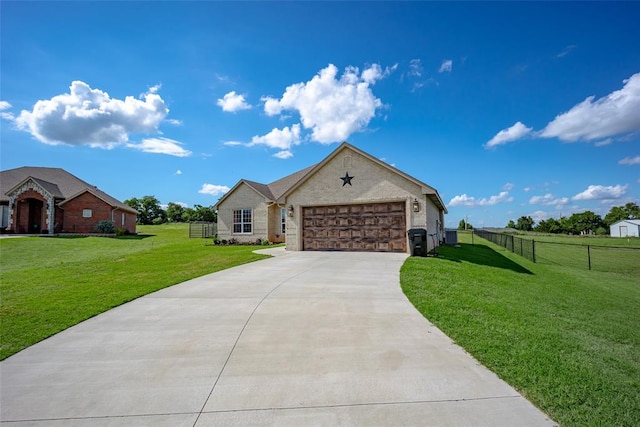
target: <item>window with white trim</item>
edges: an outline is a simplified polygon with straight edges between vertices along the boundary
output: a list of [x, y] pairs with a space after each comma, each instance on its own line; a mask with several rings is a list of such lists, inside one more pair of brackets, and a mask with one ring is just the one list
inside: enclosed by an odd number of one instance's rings
[[285, 234], [286, 226], [286, 210], [285, 208], [281, 208], [281, 234], [283, 235]]
[[124, 226], [125, 224], [125, 220], [126, 218], [125, 213], [122, 213], [121, 216], [121, 225]]
[[252, 209], [240, 209], [233, 211], [233, 233], [243, 233], [245, 234], [252, 233]]
[[83, 210], [82, 214], [83, 218], [91, 218], [92, 216], [92, 209], [83, 209]]

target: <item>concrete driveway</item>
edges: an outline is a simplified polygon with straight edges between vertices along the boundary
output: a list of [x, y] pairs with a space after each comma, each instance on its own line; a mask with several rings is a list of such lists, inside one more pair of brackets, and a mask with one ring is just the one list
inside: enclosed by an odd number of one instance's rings
[[305, 252], [288, 253], [276, 248], [279, 256], [198, 278], [146, 296], [84, 322], [0, 362], [0, 411], [2, 424], [14, 426], [132, 426], [317, 425], [548, 426], [554, 423], [504, 382], [474, 360], [417, 312], [399, 288], [399, 273], [405, 254]]

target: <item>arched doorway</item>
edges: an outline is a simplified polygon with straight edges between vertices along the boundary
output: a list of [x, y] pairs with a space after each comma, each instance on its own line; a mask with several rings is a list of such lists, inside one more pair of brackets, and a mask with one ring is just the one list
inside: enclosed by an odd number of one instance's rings
[[44, 206], [44, 202], [41, 200], [33, 198], [26, 198], [17, 203], [18, 207], [17, 217], [18, 233], [36, 234], [40, 234], [45, 227]]

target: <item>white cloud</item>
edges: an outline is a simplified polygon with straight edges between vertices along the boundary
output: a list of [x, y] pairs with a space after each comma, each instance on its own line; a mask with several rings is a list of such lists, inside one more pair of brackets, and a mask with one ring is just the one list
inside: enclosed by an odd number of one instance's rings
[[559, 115], [542, 130], [539, 135], [546, 138], [556, 137], [563, 141], [571, 142], [580, 141], [591, 141], [640, 131], [640, 72], [625, 80], [623, 88], [615, 91], [594, 102], [594, 96], [587, 97], [582, 103], [578, 104], [566, 112]]
[[600, 147], [609, 145], [613, 142], [613, 138], [606, 138], [606, 139], [599, 141], [595, 142], [593, 146]]
[[227, 146], [236, 146], [243, 145], [243, 143], [238, 141], [227, 141], [223, 143], [223, 144]]
[[534, 196], [530, 198], [529, 203], [532, 204], [552, 205], [559, 206], [563, 206], [569, 203], [569, 198], [563, 197], [561, 198], [553, 196], [551, 193], [548, 193], [543, 196]]
[[294, 84], [287, 87], [281, 98], [263, 97], [265, 113], [270, 116], [280, 114], [284, 111], [295, 111], [299, 113], [302, 126], [306, 129], [312, 129], [311, 139], [322, 144], [328, 144], [346, 140], [352, 134], [366, 128], [378, 109], [382, 107], [382, 102], [374, 96], [371, 87], [377, 81], [389, 75], [396, 67], [388, 68], [383, 71], [379, 65], [375, 64], [366, 69], [360, 74], [357, 67], [347, 67], [341, 77], [337, 78], [338, 69], [335, 65], [330, 64], [307, 82]]
[[513, 189], [515, 185], [513, 183], [509, 183], [509, 182], [505, 184], [502, 189], [506, 191], [509, 191]]
[[222, 185], [217, 185], [205, 183], [201, 186], [203, 187], [197, 192], [201, 194], [206, 194], [214, 196], [220, 195], [225, 193], [229, 191], [230, 189], [229, 187]]
[[267, 134], [262, 136], [254, 136], [248, 146], [261, 145], [265, 145], [270, 148], [276, 148], [285, 151], [289, 150], [291, 147], [300, 143], [300, 124], [296, 124], [290, 127], [284, 127], [282, 130], [275, 128]]
[[451, 72], [452, 70], [452, 65], [453, 63], [451, 59], [445, 59], [447, 60], [443, 60], [438, 72], [440, 73], [447, 72]]
[[165, 154], [180, 157], [186, 157], [191, 156], [192, 152], [181, 147], [181, 143], [172, 139], [164, 138], [147, 138], [142, 140], [142, 142], [138, 144], [127, 144], [127, 147], [150, 153]]
[[627, 157], [623, 159], [622, 159], [617, 163], [624, 165], [633, 165], [640, 164], [640, 156], [636, 156], [634, 157]]
[[166, 121], [170, 124], [177, 126], [181, 126], [183, 124], [181, 120], [173, 119], [167, 119]]
[[449, 206], [474, 206], [475, 204], [475, 198], [471, 196], [468, 196], [466, 193], [461, 195], [453, 197], [449, 202]]
[[492, 196], [488, 199], [484, 198], [477, 202], [479, 206], [490, 206], [495, 205], [499, 203], [505, 202], [509, 202], [513, 201], [513, 197], [510, 197], [507, 191], [503, 191], [496, 195]]
[[421, 60], [419, 59], [411, 59], [409, 65], [409, 70], [408, 75], [417, 77], [421, 77], [423, 72], [423, 67], [421, 64]]
[[293, 157], [293, 155], [291, 151], [287, 150], [283, 150], [273, 155], [275, 157], [281, 159], [287, 159]]
[[532, 128], [526, 126], [519, 121], [512, 126], [508, 128], [504, 129], [499, 132], [489, 141], [485, 144], [485, 148], [490, 148], [517, 140], [522, 138], [528, 135], [532, 132]]
[[[362, 81], [363, 81], [371, 85], [374, 85], [376, 81], [388, 77], [391, 73], [397, 69], [398, 64], [394, 64], [391, 68], [386, 68], [384, 71], [379, 64], [373, 64], [372, 66], [364, 70], [361, 75]], [[356, 74], [358, 69], [355, 69]]]
[[542, 220], [546, 220], [550, 217], [548, 213], [544, 211], [538, 210], [528, 215], [534, 220], [534, 222], [538, 223]]
[[31, 111], [23, 110], [15, 120], [19, 129], [27, 131], [39, 141], [48, 144], [88, 145], [92, 147], [111, 148], [128, 142], [130, 133], [158, 133], [158, 126], [165, 118], [169, 111], [163, 99], [155, 92], [156, 88], [145, 94], [139, 100], [129, 95], [123, 100], [111, 98], [108, 93], [91, 87], [82, 81], [73, 81], [69, 93], [55, 96], [48, 100], [38, 100]]
[[217, 105], [221, 107], [223, 111], [230, 112], [235, 112], [241, 110], [251, 109], [253, 107], [246, 103], [244, 95], [238, 94], [234, 91], [232, 91], [226, 94], [225, 94], [223, 98], [217, 100]]
[[603, 185], [589, 185], [586, 190], [572, 197], [571, 200], [575, 201], [582, 200], [599, 200], [618, 199], [624, 196], [629, 185], [601, 186]]
[[509, 196], [508, 191], [503, 191], [496, 195], [491, 196], [488, 198], [484, 198], [477, 200], [472, 196], [468, 196], [467, 194], [461, 194], [463, 195], [453, 197], [449, 202], [449, 206], [467, 206], [471, 207], [478, 206], [492, 206], [500, 203], [513, 201], [513, 197]]
[[178, 169], [176, 172], [177, 175], [181, 175], [182, 173], [182, 171]]
[[0, 118], [11, 121], [15, 121], [15, 117], [12, 113], [8, 112], [3, 112], [6, 110], [12, 108], [12, 106], [9, 102], [5, 101], [0, 101]]
[[569, 53], [574, 49], [576, 48], [576, 45], [567, 45], [562, 51], [556, 55], [556, 58], [560, 58], [565, 56]]

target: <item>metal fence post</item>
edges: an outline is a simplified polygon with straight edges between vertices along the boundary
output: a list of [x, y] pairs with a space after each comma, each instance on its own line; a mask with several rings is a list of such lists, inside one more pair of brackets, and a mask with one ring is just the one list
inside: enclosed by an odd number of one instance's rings
[[588, 264], [589, 270], [591, 270], [591, 266], [590, 249], [590, 245], [587, 245], [588, 259]]
[[536, 263], [535, 248], [535, 241], [536, 240], [532, 239], [532, 260], [535, 264]]

